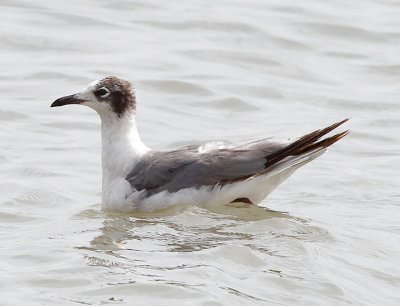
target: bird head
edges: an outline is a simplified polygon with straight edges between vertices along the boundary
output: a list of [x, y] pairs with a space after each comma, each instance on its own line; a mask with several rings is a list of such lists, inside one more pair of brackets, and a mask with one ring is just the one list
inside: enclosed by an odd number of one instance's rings
[[87, 106], [97, 111], [101, 115], [115, 115], [120, 117], [127, 112], [135, 112], [136, 108], [136, 99], [133, 87], [128, 81], [112, 76], [105, 77], [106, 78], [92, 82], [82, 91], [74, 94], [62, 97], [54, 101], [51, 105], [51, 107], [56, 107], [71, 104], [78, 104]]

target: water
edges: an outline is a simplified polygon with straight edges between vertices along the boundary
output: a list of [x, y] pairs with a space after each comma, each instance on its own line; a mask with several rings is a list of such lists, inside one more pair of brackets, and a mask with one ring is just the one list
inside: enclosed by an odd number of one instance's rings
[[[0, 279], [1, 305], [372, 305], [398, 305], [400, 278], [399, 182], [400, 160], [400, 56], [400, 3], [394, 0], [344, 1], [273, 1], [97, 1], [2, 0], [0, 4], [0, 87], [1, 97], [0, 122]], [[101, 185], [99, 119], [92, 110], [76, 106], [50, 110], [51, 102], [61, 96], [76, 92], [92, 81], [108, 75], [115, 75], [134, 81], [138, 98], [139, 128], [146, 143], [152, 147], [167, 149], [198, 141], [222, 139], [233, 141], [270, 136], [282, 138], [298, 136], [347, 117], [351, 118], [349, 135], [322, 157], [300, 170], [262, 203], [270, 210], [244, 208], [222, 208], [217, 211], [182, 207], [154, 214], [108, 214], [100, 210]]]

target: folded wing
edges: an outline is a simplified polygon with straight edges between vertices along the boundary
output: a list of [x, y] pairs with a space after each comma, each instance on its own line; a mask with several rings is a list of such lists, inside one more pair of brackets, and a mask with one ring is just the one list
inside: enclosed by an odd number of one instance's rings
[[222, 185], [246, 179], [252, 176], [266, 173], [276, 165], [295, 156], [307, 156], [311, 152], [323, 150], [346, 135], [348, 131], [320, 140], [320, 138], [347, 121], [347, 119], [323, 129], [312, 132], [289, 144], [282, 144], [266, 140], [231, 148], [219, 148], [205, 151], [199, 150], [199, 146], [190, 146], [170, 151], [150, 151], [126, 178], [135, 189], [139, 191], [145, 190], [147, 196], [164, 191], [176, 192], [182, 189], [194, 187]]

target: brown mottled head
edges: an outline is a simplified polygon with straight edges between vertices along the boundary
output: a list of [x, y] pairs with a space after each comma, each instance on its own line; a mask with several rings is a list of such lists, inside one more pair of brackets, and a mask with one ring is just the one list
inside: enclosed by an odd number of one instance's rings
[[117, 77], [110, 76], [100, 80], [93, 82], [86, 87], [82, 92], [60, 98], [52, 103], [51, 107], [61, 106], [69, 104], [80, 104], [88, 106], [96, 110], [101, 115], [107, 115], [113, 113], [120, 117], [126, 113], [134, 113], [136, 109], [136, 99], [134, 90], [132, 86], [128, 81], [117, 78]]

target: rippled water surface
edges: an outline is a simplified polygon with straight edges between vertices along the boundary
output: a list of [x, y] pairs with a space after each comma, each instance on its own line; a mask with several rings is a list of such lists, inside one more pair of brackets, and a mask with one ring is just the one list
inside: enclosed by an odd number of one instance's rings
[[[400, 103], [400, 2], [395, 0], [317, 1], [262, 0], [234, 1], [99, 1], [1, 0], [0, 5], [0, 123], [0, 305], [399, 305], [400, 267]], [[50, 110], [51, 102], [61, 96], [76, 92], [92, 81], [108, 75], [116, 75], [133, 81], [137, 90], [139, 130], [148, 146], [165, 149], [200, 141], [222, 139], [233, 141], [272, 136], [280, 138], [295, 137], [350, 116], [351, 133], [326, 154], [300, 170], [261, 204], [269, 209], [242, 207], [207, 209], [180, 207], [154, 214], [111, 214], [100, 211], [101, 181], [99, 119], [90, 109], [76, 106]]]

